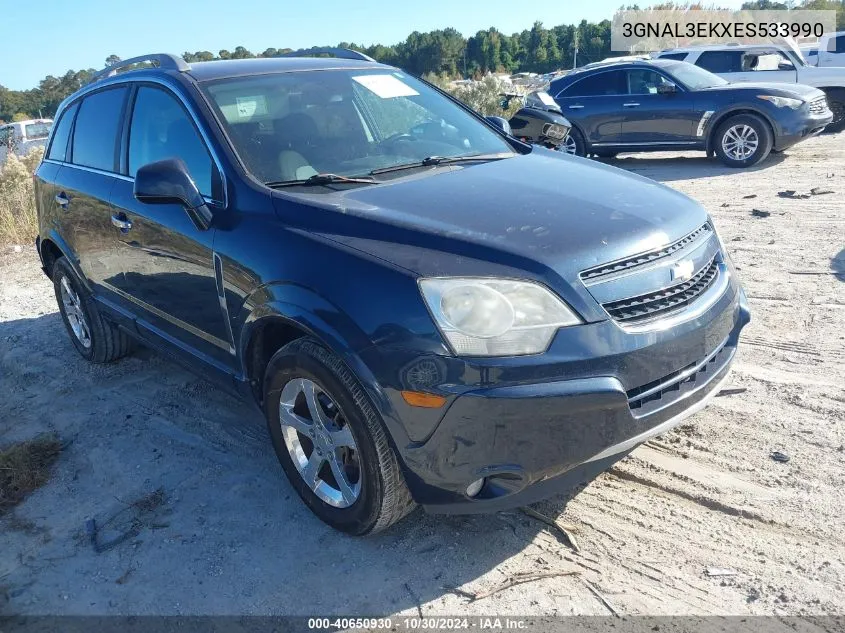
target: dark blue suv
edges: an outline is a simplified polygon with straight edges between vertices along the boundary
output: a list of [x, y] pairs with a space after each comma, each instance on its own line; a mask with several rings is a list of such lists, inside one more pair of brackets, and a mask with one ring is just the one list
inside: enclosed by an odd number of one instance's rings
[[782, 151], [800, 141], [820, 133], [833, 118], [823, 91], [809, 86], [777, 83], [732, 83], [687, 62], [663, 60], [596, 63], [572, 72], [552, 82], [548, 90], [573, 125], [565, 149], [571, 154], [611, 157], [620, 152], [702, 150], [715, 155], [730, 167], [749, 167], [765, 159], [771, 151]]
[[482, 512], [525, 504], [586, 481], [650, 437], [668, 429], [703, 406], [725, 380], [749, 311], [733, 269], [707, 213], [694, 201], [649, 179], [514, 140], [464, 106], [410, 75], [347, 51], [339, 58], [254, 59], [190, 64], [169, 55], [152, 56], [157, 68], [109, 69], [62, 104], [36, 183], [40, 230], [37, 247], [74, 347], [91, 362], [108, 362], [128, 353], [138, 340], [261, 406], [281, 465], [304, 502], [327, 524], [362, 535], [388, 527], [419, 504], [438, 512]]

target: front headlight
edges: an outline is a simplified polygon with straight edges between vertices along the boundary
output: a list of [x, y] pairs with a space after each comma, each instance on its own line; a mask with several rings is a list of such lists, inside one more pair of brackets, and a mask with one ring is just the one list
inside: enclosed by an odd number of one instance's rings
[[534, 282], [484, 278], [428, 278], [419, 281], [423, 297], [440, 330], [458, 356], [504, 356], [534, 354], [545, 351], [558, 328], [580, 324], [581, 320], [570, 308], [547, 288]]
[[768, 101], [777, 107], [788, 107], [795, 110], [799, 108], [804, 104], [804, 100], [778, 96], [762, 95], [758, 95], [758, 98]]

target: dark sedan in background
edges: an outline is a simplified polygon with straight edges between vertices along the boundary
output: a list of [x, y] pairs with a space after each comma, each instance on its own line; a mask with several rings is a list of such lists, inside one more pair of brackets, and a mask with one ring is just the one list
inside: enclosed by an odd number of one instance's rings
[[822, 131], [833, 118], [822, 90], [803, 85], [770, 83], [731, 83], [709, 72], [688, 63], [668, 60], [642, 60], [593, 64], [572, 72], [551, 83], [549, 91], [573, 125], [564, 150], [582, 156], [589, 154], [608, 157], [624, 151], [704, 150], [731, 167], [749, 167], [765, 159], [771, 151], [781, 151]]

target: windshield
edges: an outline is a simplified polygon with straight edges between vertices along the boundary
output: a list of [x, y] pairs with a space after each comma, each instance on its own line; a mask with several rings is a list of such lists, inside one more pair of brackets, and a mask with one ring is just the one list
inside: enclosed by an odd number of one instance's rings
[[501, 154], [512, 154], [514, 149], [504, 139], [458, 106], [425, 84], [399, 71], [379, 70], [334, 70], [284, 73], [209, 81], [202, 86], [217, 108], [235, 148], [248, 169], [263, 183], [276, 183], [303, 180], [317, 174], [333, 174], [341, 176], [360, 176], [376, 170], [423, 161], [427, 158]]
[[710, 72], [687, 62], [673, 61], [671, 62], [654, 62], [663, 68], [674, 78], [683, 85], [692, 90], [696, 90], [725, 85], [730, 82]]
[[52, 126], [52, 122], [39, 122], [25, 125], [25, 137], [28, 139], [37, 139], [48, 138], [50, 130]]

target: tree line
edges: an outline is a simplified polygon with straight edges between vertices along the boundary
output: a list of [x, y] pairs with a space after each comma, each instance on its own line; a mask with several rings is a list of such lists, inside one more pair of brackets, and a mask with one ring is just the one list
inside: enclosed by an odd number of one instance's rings
[[[547, 29], [539, 20], [529, 29], [507, 35], [492, 27], [466, 38], [453, 27], [422, 33], [414, 31], [403, 42], [390, 46], [375, 44], [367, 46], [342, 41], [338, 46], [363, 52], [381, 62], [400, 67], [411, 73], [421, 76], [434, 74], [440, 77], [480, 77], [490, 72], [529, 72], [544, 73], [600, 60], [615, 55], [610, 49], [610, 21], [590, 22], [584, 20], [576, 25], [559, 25]], [[25, 118], [52, 117], [62, 100], [88, 82], [96, 69], [71, 70], [59, 77], [50, 75], [41, 80], [36, 88], [22, 91], [8, 90], [0, 84], [0, 120], [6, 121]], [[845, 0], [804, 0], [800, 3], [758, 0], [744, 3], [742, 9], [834, 9], [838, 11], [837, 18], [838, 29], [845, 29]], [[188, 62], [265, 57], [274, 57], [293, 51], [289, 48], [270, 48], [255, 54], [241, 45], [231, 50], [185, 52], [182, 57]], [[694, 9], [703, 5], [666, 2], [651, 9]], [[106, 60], [107, 66], [119, 62], [118, 55], [110, 55]], [[622, 9], [638, 9], [635, 4]]]

